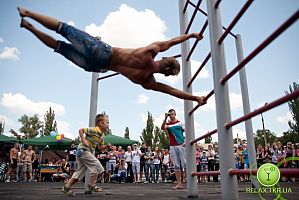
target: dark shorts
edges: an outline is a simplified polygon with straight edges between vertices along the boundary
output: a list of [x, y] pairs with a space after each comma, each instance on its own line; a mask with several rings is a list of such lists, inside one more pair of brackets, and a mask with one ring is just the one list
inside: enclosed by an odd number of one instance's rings
[[17, 159], [12, 159], [13, 161], [14, 162], [10, 163], [10, 167], [13, 168], [17, 168]]
[[101, 41], [85, 32], [65, 23], [60, 23], [57, 32], [66, 38], [66, 39], [72, 43], [70, 44], [62, 41], [58, 41], [58, 46], [54, 51], [59, 53], [75, 64], [87, 71], [94, 72], [104, 72], [108, 71], [109, 64], [112, 50], [111, 46]]

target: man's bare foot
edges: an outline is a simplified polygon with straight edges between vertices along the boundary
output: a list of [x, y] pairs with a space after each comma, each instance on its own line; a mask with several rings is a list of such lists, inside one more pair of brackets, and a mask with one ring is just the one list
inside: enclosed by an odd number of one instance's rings
[[28, 29], [29, 28], [33, 26], [33, 25], [23, 18], [21, 20], [20, 27], [22, 27], [23, 29], [23, 27]]
[[175, 185], [177, 186], [174, 187], [172, 188], [176, 190], [183, 189], [182, 185]]
[[28, 13], [28, 10], [24, 9], [26, 8], [17, 7], [18, 12], [19, 10], [19, 15], [22, 17], [26, 17]]

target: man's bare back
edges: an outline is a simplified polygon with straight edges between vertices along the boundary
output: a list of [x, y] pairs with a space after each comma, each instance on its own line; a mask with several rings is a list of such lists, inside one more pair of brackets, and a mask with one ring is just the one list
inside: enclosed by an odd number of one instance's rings
[[122, 48], [117, 48], [113, 47], [112, 50], [110, 65], [109, 69], [113, 71], [118, 72], [126, 77], [136, 84], [142, 84], [146, 83], [152, 78], [153, 74], [156, 70], [157, 71], [159, 66], [158, 66], [157, 62], [154, 61], [154, 57], [155, 55], [147, 48], [128, 49]]

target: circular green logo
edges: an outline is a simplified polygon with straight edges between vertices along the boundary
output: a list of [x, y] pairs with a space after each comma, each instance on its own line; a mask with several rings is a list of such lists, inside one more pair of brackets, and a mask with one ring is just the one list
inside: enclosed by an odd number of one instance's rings
[[279, 181], [280, 177], [280, 170], [275, 165], [270, 163], [266, 163], [259, 167], [259, 168], [257, 172], [257, 178], [260, 184], [264, 185], [262, 186], [270, 187], [274, 185]]

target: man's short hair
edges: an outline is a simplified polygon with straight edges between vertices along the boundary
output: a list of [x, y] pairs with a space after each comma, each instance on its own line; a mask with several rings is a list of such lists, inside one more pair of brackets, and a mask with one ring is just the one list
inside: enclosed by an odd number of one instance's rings
[[165, 76], [174, 75], [178, 75], [180, 71], [180, 65], [178, 61], [174, 58], [172, 57], [163, 57], [161, 61], [160, 60], [160, 65], [161, 73], [165, 75]]
[[103, 119], [108, 117], [108, 115], [104, 114], [98, 114], [95, 119], [95, 122], [96, 126], [99, 122], [103, 121]]
[[168, 113], [172, 112], [176, 113], [177, 112], [173, 109], [169, 109]]

